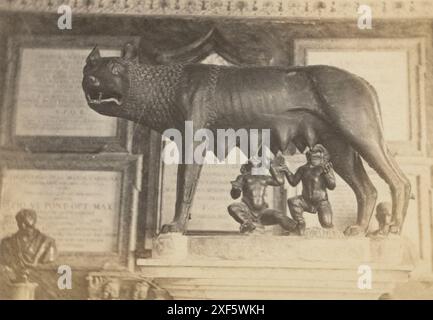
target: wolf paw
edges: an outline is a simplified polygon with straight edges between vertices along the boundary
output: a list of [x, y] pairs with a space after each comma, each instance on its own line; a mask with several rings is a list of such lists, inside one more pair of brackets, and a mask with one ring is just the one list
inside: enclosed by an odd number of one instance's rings
[[182, 226], [177, 222], [171, 222], [171, 223], [163, 225], [161, 229], [161, 233], [179, 233], [184, 231]]
[[355, 236], [364, 235], [365, 233], [365, 228], [359, 225], [353, 225], [349, 226], [345, 229], [344, 234], [346, 236]]

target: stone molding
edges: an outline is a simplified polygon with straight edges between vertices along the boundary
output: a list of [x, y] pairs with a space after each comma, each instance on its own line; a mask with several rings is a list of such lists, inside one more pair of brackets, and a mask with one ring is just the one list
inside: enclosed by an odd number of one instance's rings
[[369, 5], [372, 10], [373, 18], [394, 19], [429, 19], [433, 18], [433, 1], [429, 0], [364, 0], [360, 1], [350, 0], [0, 0], [0, 10], [24, 12], [49, 12], [56, 13], [59, 6], [63, 4], [68, 5], [72, 8], [73, 14], [97, 14], [151, 16], [194, 16], [252, 18], [329, 19], [356, 19], [358, 15], [357, 10], [360, 5]]
[[169, 293], [158, 285], [154, 279], [130, 273], [101, 271], [102, 272], [92, 272], [87, 276], [88, 286], [88, 299], [93, 300], [168, 300], [172, 299]]

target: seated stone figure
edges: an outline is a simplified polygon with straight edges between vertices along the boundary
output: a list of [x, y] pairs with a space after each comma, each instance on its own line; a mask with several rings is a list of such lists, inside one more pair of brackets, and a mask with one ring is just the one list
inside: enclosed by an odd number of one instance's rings
[[231, 204], [228, 208], [229, 213], [240, 225], [240, 233], [248, 233], [254, 231], [257, 226], [272, 225], [278, 224], [284, 229], [288, 231], [293, 231], [297, 224], [291, 219], [278, 210], [270, 209], [265, 200], [267, 186], [279, 186], [285, 183], [283, 179], [275, 170], [271, 165], [270, 171], [272, 176], [264, 175], [252, 175], [252, 168], [258, 165], [251, 161], [241, 166], [241, 174], [232, 182], [231, 197], [236, 200], [242, 195], [242, 201]]
[[12, 281], [17, 282], [22, 282], [27, 280], [30, 269], [40, 264], [48, 263], [54, 261], [57, 252], [54, 240], [40, 232], [35, 226], [37, 219], [36, 211], [29, 209], [21, 209], [16, 215], [16, 220], [19, 230], [11, 236], [4, 238], [0, 244], [0, 263], [13, 273], [13, 277]]

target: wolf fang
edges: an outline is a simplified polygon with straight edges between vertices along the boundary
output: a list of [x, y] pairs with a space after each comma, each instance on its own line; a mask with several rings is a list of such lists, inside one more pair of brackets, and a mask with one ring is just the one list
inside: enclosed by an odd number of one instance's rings
[[174, 304], [174, 307], [169, 307], [167, 311], [167, 314], [172, 315], [193, 315], [196, 317], [198, 317], [201, 311], [201, 307], [195, 307], [181, 306], [177, 306], [177, 304]]

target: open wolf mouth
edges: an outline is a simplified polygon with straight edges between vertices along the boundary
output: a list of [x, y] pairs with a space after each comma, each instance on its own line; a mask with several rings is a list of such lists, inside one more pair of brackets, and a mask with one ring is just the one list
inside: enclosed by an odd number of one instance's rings
[[98, 92], [94, 94], [87, 93], [86, 95], [87, 101], [91, 104], [96, 104], [98, 105], [106, 103], [110, 103], [112, 102], [120, 106], [122, 105], [122, 99], [121, 95], [113, 94], [109, 96], [106, 95], [101, 92]]

